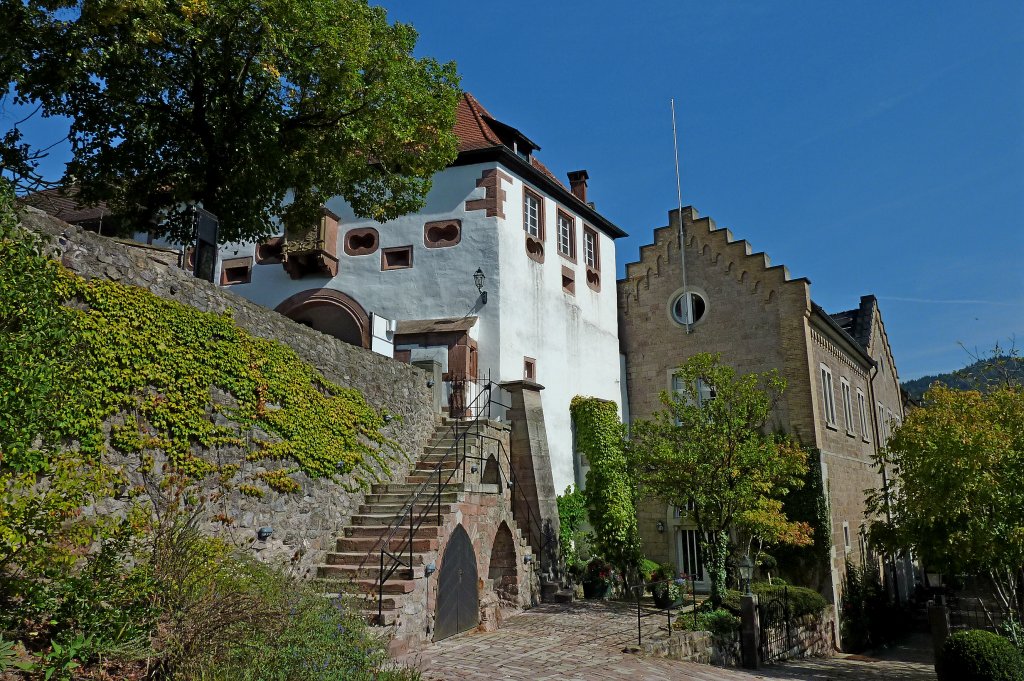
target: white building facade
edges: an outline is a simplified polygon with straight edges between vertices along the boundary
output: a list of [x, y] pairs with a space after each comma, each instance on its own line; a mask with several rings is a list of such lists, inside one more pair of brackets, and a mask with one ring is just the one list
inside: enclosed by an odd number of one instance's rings
[[303, 235], [275, 238], [263, 243], [230, 244], [220, 247], [220, 283], [245, 297], [347, 341], [406, 361], [437, 360], [447, 381], [470, 380], [465, 394], [470, 399], [475, 376], [499, 382], [528, 379], [544, 386], [542, 397], [554, 482], [558, 490], [577, 480], [569, 404], [574, 395], [589, 395], [621, 403], [619, 340], [617, 328], [615, 239], [626, 235], [586, 202], [586, 171], [571, 173], [569, 190], [532, 156], [538, 146], [515, 129], [494, 119], [467, 93], [460, 102], [457, 129], [461, 150], [454, 164], [435, 176], [424, 209], [383, 224], [357, 217], [341, 197], [328, 201], [322, 223]]

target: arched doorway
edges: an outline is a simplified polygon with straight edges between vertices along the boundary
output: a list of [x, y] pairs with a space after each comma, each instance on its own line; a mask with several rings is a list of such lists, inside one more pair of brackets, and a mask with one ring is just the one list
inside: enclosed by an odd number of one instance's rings
[[519, 595], [518, 581], [518, 565], [516, 555], [514, 537], [508, 525], [503, 521], [495, 535], [488, 572], [488, 576], [499, 599], [503, 605], [515, 606]]
[[311, 289], [291, 296], [276, 307], [276, 311], [300, 323], [350, 344], [365, 348], [370, 348], [370, 323], [369, 316], [360, 304], [351, 297], [339, 291], [331, 289]]
[[464, 527], [460, 524], [454, 529], [447, 543], [438, 575], [438, 582], [434, 624], [434, 641], [440, 640], [473, 628], [479, 623], [479, 597], [477, 583], [478, 576], [475, 552], [470, 539]]
[[481, 479], [481, 484], [500, 484], [500, 479], [501, 475], [498, 462], [495, 456], [491, 455], [485, 462], [483, 472]]

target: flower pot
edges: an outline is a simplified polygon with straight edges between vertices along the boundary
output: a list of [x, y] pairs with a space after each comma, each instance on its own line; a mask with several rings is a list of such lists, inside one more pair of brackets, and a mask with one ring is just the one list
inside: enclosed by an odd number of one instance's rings
[[659, 592], [653, 592], [652, 594], [655, 606], [660, 609], [673, 608], [680, 607], [683, 603], [683, 598], [679, 597], [673, 601], [668, 591]]
[[611, 597], [611, 584], [604, 582], [584, 582], [583, 585], [584, 597], [587, 599], [605, 599]]

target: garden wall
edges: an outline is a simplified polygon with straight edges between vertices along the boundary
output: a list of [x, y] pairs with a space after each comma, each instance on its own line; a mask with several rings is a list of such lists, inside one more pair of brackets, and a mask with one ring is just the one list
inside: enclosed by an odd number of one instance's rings
[[[303, 361], [318, 369], [328, 381], [360, 391], [371, 406], [394, 416], [383, 432], [406, 454], [416, 458], [432, 434], [437, 420], [424, 371], [326, 336], [202, 280], [177, 267], [175, 252], [108, 239], [69, 225], [29, 207], [21, 215], [23, 227], [52, 236], [64, 266], [85, 279], [103, 278], [147, 289], [158, 296], [216, 314], [230, 310], [236, 324], [250, 334], [289, 345]], [[259, 498], [234, 489], [221, 496], [214, 479], [202, 491], [213, 500], [202, 520], [204, 530], [224, 537], [266, 560], [289, 560], [300, 574], [309, 575], [362, 502], [364, 493], [345, 490], [351, 479], [310, 479], [300, 472], [292, 475], [302, 485], [299, 493], [272, 493]], [[199, 454], [216, 463], [239, 463], [243, 472], [256, 473], [277, 467], [274, 463], [246, 461], [243, 450], [227, 447]], [[110, 463], [128, 467], [132, 483], [140, 483], [142, 472], [136, 458], [112, 453]], [[109, 500], [85, 512], [100, 514], [116, 513], [124, 506], [119, 500]], [[403, 476], [408, 469], [408, 462], [400, 462], [378, 471], [384, 478]], [[257, 528], [274, 528], [267, 542], [257, 539]], [[229, 403], [232, 396], [213, 394], [212, 403]], [[152, 470], [160, 471], [159, 455]]]

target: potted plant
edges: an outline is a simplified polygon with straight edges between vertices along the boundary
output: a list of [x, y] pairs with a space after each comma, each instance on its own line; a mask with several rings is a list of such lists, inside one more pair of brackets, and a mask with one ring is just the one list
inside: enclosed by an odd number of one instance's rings
[[599, 558], [595, 558], [586, 565], [583, 576], [583, 583], [584, 597], [588, 599], [607, 598], [611, 596], [612, 588], [614, 581], [614, 570], [611, 564]]
[[651, 585], [650, 590], [657, 608], [673, 608], [682, 606], [685, 580], [681, 578], [677, 578], [674, 566], [670, 565], [662, 565], [652, 577], [655, 583]]

